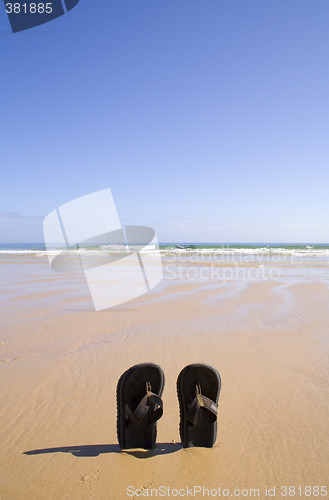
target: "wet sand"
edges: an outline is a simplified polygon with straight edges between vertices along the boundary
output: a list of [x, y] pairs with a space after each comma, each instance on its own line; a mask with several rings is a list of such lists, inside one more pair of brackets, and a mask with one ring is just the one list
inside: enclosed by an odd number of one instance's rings
[[[118, 499], [144, 497], [160, 497], [161, 486], [173, 497], [176, 489], [199, 488], [216, 489], [218, 495], [239, 498], [266, 498], [266, 488], [276, 487], [274, 498], [282, 498], [283, 486], [296, 486], [296, 498], [316, 498], [305, 493], [307, 486], [328, 486], [329, 460], [329, 329], [329, 284], [316, 279], [232, 280], [225, 283], [165, 279], [160, 286], [147, 295], [112, 309], [95, 312], [86, 287], [80, 277], [56, 274], [49, 270], [44, 260], [18, 259], [1, 260], [2, 280], [0, 299], [2, 315], [0, 331], [1, 411], [0, 446], [0, 499]], [[122, 373], [134, 363], [151, 361], [161, 365], [165, 374], [164, 415], [158, 424], [158, 447], [152, 451], [119, 452], [116, 435], [116, 383]], [[223, 377], [219, 408], [217, 443], [213, 449], [181, 449], [179, 435], [179, 412], [176, 391], [176, 377], [185, 364], [203, 362], [215, 366]], [[196, 489], [194, 498], [207, 498], [207, 492]]]

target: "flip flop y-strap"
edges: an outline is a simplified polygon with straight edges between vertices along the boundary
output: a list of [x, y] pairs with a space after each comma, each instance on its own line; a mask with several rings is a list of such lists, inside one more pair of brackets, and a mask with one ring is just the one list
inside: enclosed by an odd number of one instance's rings
[[213, 401], [207, 397], [202, 394], [201, 389], [200, 383], [196, 383], [196, 396], [192, 402], [188, 406], [186, 414], [186, 418], [192, 426], [198, 424], [198, 417], [200, 409], [203, 408], [209, 411], [214, 422], [216, 420], [218, 411], [218, 405]]
[[[151, 386], [150, 382], [146, 382], [146, 394], [141, 400], [136, 409], [132, 412], [130, 407], [126, 403], [125, 408], [125, 415], [126, 419], [130, 424], [137, 425], [141, 423], [145, 418], [148, 414], [148, 423], [150, 424], [155, 422], [160, 419], [163, 413], [163, 403], [161, 397], [151, 391]], [[155, 405], [157, 407], [155, 410]]]

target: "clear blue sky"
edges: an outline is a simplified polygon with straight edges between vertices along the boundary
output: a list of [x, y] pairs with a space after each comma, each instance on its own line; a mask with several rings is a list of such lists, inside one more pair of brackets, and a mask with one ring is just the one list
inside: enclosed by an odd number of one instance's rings
[[329, 3], [324, 0], [81, 0], [78, 6], [61, 18], [29, 31], [12, 34], [2, 3], [0, 11], [0, 101], [0, 154], [1, 176], [0, 199], [0, 242], [42, 241], [42, 220], [45, 215], [61, 204], [94, 191], [110, 187], [123, 223], [151, 225], [156, 230], [161, 241], [273, 242], [288, 241], [329, 242]]

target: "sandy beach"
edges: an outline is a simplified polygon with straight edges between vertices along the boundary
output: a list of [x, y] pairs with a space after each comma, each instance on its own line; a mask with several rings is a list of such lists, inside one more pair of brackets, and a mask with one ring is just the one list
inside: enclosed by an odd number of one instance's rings
[[[329, 296], [328, 281], [310, 275], [301, 267], [296, 270], [293, 278], [285, 271], [276, 279], [229, 279], [224, 282], [195, 279], [174, 279], [167, 273], [162, 283], [148, 294], [114, 308], [96, 312], [81, 276], [55, 273], [49, 267], [45, 258], [9, 256], [1, 258], [1, 285], [0, 368], [1, 373], [0, 484], [0, 500], [43, 499], [117, 499], [160, 496], [160, 492], [166, 491], [166, 496], [182, 496], [192, 487], [195, 498], [217, 497], [252, 498], [284, 497], [285, 487], [295, 487], [295, 498], [316, 498], [316, 491], [306, 487], [328, 487], [329, 459], [329, 335]], [[158, 363], [165, 372], [164, 414], [158, 425], [157, 449], [150, 451], [119, 452], [116, 433], [116, 384], [121, 374], [132, 365], [146, 361]], [[217, 442], [213, 449], [181, 449], [179, 433], [179, 411], [176, 390], [177, 375], [184, 366], [195, 361], [215, 366], [221, 375], [222, 385], [219, 406]]]

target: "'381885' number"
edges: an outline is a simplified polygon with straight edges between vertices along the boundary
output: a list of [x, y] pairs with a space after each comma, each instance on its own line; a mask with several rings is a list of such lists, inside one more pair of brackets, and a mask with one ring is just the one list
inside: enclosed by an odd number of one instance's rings
[[13, 14], [28, 13], [33, 14], [37, 13], [41, 14], [46, 13], [50, 14], [53, 11], [52, 6], [52, 2], [44, 3], [32, 3], [28, 5], [27, 3], [22, 4], [15, 2], [17, 3], [6, 3], [6, 12], [9, 14], [15, 13]]

